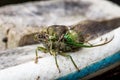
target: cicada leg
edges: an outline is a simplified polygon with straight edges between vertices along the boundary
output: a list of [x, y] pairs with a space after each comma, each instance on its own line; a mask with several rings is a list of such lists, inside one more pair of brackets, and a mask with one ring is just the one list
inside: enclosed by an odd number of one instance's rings
[[51, 50], [52, 51], [50, 51], [52, 55], [53, 55], [55, 59], [55, 63], [57, 67], [58, 71], [59, 69], [59, 74], [61, 72], [59, 67], [57, 59], [57, 55], [56, 52]]
[[87, 41], [84, 42], [88, 44], [91, 46], [92, 46], [94, 45]]
[[114, 39], [114, 35], [110, 40], [106, 40], [108, 39], [106, 38], [104, 43], [100, 43], [100, 44], [93, 45], [89, 43], [89, 45], [78, 43], [73, 42], [72, 45], [80, 47], [90, 48], [93, 47], [101, 46], [106, 44], [110, 42]]
[[52, 52], [52, 47], [53, 43], [54, 42], [50, 41], [50, 45], [49, 52], [52, 56], [53, 55]]
[[55, 65], [56, 63], [57, 69], [59, 70], [59, 74], [61, 72], [57, 61], [57, 54], [56, 53], [57, 51], [52, 50], [53, 44], [52, 46], [53, 42], [51, 40], [50, 42], [49, 49], [48, 49], [50, 54], [54, 56], [55, 60]]
[[57, 61], [57, 55], [54, 55], [55, 59], [55, 62], [57, 67], [59, 71], [59, 74], [61, 72]]
[[114, 39], [114, 36], [109, 40], [106, 38], [104, 43], [93, 45], [90, 43], [86, 42], [91, 45], [89, 46], [91, 47], [95, 47], [104, 45], [110, 42]]
[[38, 58], [40, 58], [38, 55], [38, 51], [43, 51], [41, 52], [47, 53], [48, 52], [46, 48], [42, 47], [38, 46], [40, 47], [37, 47], [36, 52], [35, 50], [36, 54], [35, 63], [38, 63]]
[[64, 53], [61, 53], [59, 54], [65, 57], [69, 57], [71, 60], [73, 64], [78, 71], [80, 71], [80, 70], [73, 59], [72, 56]]

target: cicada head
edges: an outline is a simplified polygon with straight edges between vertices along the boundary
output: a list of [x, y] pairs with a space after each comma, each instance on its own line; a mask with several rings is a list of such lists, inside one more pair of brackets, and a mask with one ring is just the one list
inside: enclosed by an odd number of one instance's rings
[[47, 28], [42, 28], [40, 32], [35, 34], [34, 36], [34, 40], [40, 42], [44, 42], [48, 40]]

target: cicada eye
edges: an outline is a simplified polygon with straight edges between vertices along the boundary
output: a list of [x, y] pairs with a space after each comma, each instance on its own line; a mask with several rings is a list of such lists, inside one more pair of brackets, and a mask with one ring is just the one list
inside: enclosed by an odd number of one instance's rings
[[39, 34], [37, 35], [39, 39], [43, 37]]
[[41, 41], [42, 39], [42, 38], [41, 34], [35, 34], [34, 36], [34, 40], [37, 41]]
[[37, 41], [38, 41], [38, 34], [35, 34], [34, 36], [34, 40]]
[[43, 40], [47, 39], [48, 35], [45, 33], [40, 33], [42, 34], [37, 34], [37, 35], [38, 40], [42, 40], [45, 39]]

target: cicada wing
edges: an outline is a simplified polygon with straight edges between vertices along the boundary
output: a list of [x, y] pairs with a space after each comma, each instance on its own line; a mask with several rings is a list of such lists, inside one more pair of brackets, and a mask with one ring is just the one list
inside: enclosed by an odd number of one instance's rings
[[72, 25], [71, 29], [82, 35], [85, 40], [88, 41], [96, 38], [104, 34], [113, 30], [114, 29], [119, 27], [120, 25], [120, 18], [114, 18], [116, 19], [107, 20], [99, 21], [95, 21], [89, 20], [83, 21], [75, 25]]

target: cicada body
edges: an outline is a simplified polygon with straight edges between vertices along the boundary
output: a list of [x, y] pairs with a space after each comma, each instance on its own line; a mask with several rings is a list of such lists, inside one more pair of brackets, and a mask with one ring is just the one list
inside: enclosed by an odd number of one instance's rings
[[77, 26], [77, 25], [71, 28], [68, 27], [63, 25], [53, 25], [46, 28], [43, 28], [43, 29], [40, 33], [35, 35], [35, 40], [36, 40], [43, 44], [45, 46], [43, 47], [38, 47], [36, 50], [36, 59], [35, 61], [37, 64], [38, 60], [38, 55], [37, 51], [39, 50], [45, 52], [47, 52], [54, 56], [55, 58], [56, 65], [60, 73], [60, 69], [59, 66], [57, 62], [57, 54], [67, 57], [69, 57], [77, 70], [79, 70], [78, 66], [75, 63], [71, 56], [67, 54], [64, 54], [67, 52], [76, 51], [83, 47], [88, 48], [99, 46], [109, 43], [112, 39], [103, 43], [95, 45], [89, 44], [86, 45], [85, 43], [89, 43], [86, 40], [85, 35], [85, 31], [80, 30], [83, 28], [80, 29], [80, 26]]

